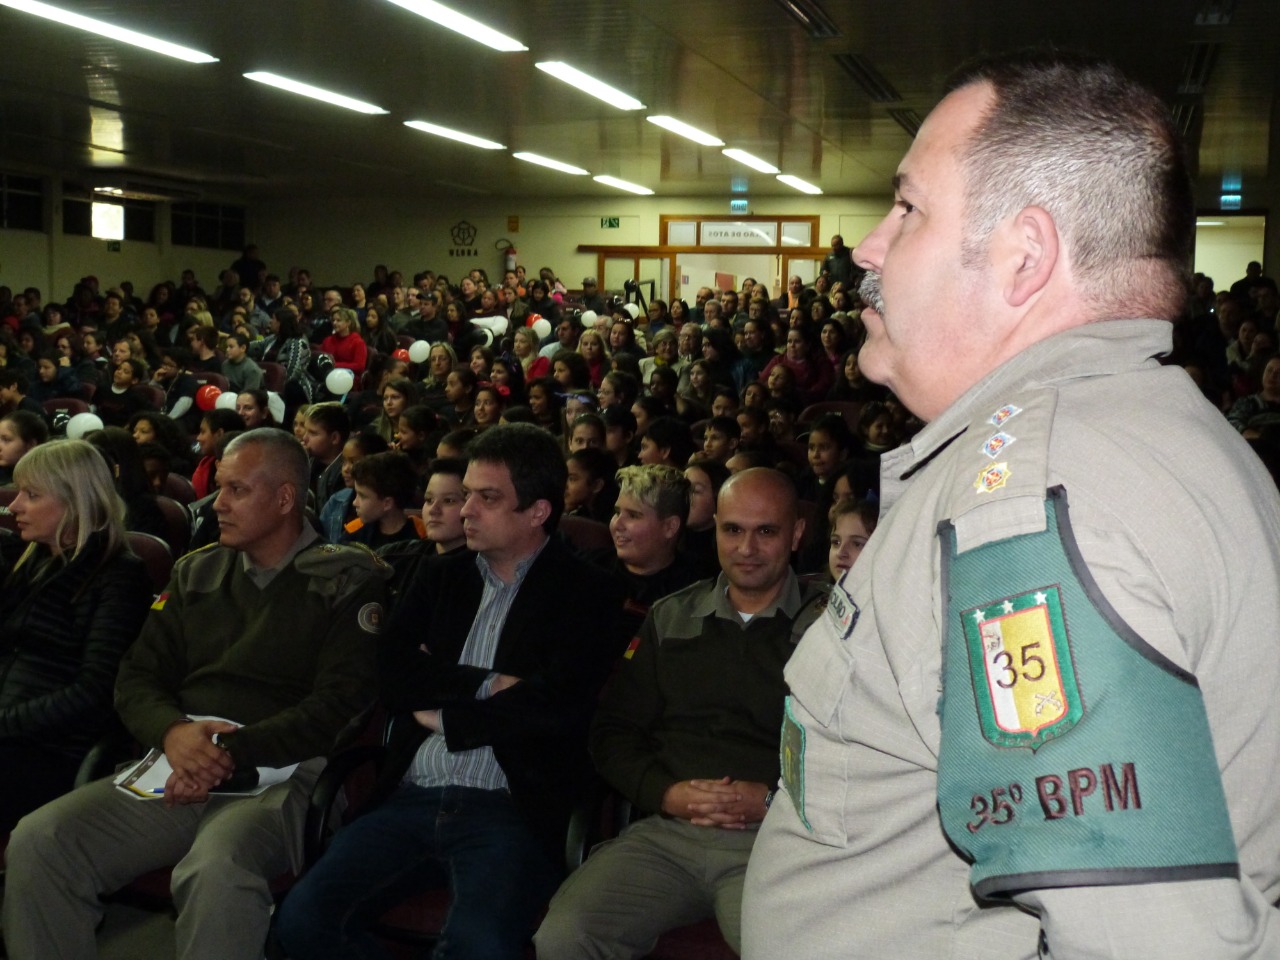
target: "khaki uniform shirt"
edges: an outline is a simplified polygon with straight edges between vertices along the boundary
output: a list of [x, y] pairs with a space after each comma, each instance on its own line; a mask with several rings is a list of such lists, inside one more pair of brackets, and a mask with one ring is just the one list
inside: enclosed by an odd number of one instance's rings
[[[1116, 320], [1080, 327], [1038, 343], [998, 368], [904, 446], [882, 458], [882, 522], [843, 584], [860, 611], [847, 637], [825, 617], [811, 628], [787, 666], [791, 713], [804, 734], [803, 799], [807, 828], [788, 793], [780, 790], [755, 846], [743, 900], [744, 957], [1019, 960], [1026, 958], [1280, 958], [1280, 913], [1270, 906], [1280, 895], [1280, 526], [1276, 487], [1251, 452], [1179, 368], [1161, 367], [1154, 358], [1169, 350], [1170, 328], [1163, 322]], [[938, 525], [953, 522], [959, 550], [1045, 528], [1044, 496], [1051, 485], [1067, 490], [1079, 552], [1103, 595], [1138, 636], [1200, 680], [1240, 859], [1241, 879], [1031, 890], [1008, 902], [979, 904], [970, 888], [970, 866], [946, 840], [936, 810], [941, 645], [945, 632]], [[995, 458], [983, 449], [998, 432], [1006, 435]], [[998, 423], [992, 418], [1008, 404], [1021, 411]]]

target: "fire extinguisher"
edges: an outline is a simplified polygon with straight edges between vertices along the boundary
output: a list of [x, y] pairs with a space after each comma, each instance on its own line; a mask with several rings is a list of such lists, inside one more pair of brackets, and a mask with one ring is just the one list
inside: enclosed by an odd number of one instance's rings
[[504, 250], [503, 267], [504, 271], [510, 271], [514, 272], [516, 270], [518, 253], [517, 249], [512, 245], [508, 244]]

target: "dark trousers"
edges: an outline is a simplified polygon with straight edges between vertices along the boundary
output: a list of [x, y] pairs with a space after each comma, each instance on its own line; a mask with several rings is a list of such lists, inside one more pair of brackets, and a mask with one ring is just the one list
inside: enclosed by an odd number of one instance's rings
[[391, 957], [367, 931], [385, 910], [415, 894], [448, 886], [453, 900], [433, 957], [437, 960], [519, 960], [539, 916], [559, 883], [562, 870], [548, 859], [505, 791], [486, 791], [459, 787], [429, 788], [401, 785], [383, 804], [338, 832], [330, 849], [290, 893], [277, 915], [277, 934], [288, 955], [295, 960]]

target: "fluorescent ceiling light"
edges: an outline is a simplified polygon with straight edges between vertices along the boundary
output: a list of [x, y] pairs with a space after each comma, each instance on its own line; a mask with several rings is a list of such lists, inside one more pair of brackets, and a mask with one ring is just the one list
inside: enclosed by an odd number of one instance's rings
[[604, 175], [593, 176], [594, 181], [639, 195], [654, 195], [654, 190], [610, 176]]
[[776, 177], [776, 179], [804, 193], [812, 195], [818, 195], [824, 193], [820, 188], [797, 177], [783, 174]]
[[368, 103], [268, 72], [253, 72], [243, 74], [246, 78], [287, 91], [365, 114], [387, 114], [389, 111]]
[[647, 116], [647, 121], [671, 132], [705, 146], [724, 146], [724, 142], [713, 135], [700, 130], [673, 117], [663, 115]]
[[779, 174], [779, 169], [763, 160], [740, 149], [731, 148], [723, 150], [722, 154], [762, 173], [771, 174]]
[[210, 63], [219, 62], [216, 58], [202, 52], [65, 10], [34, 0], [0, 0], [0, 5], [22, 12], [38, 16], [100, 36], [130, 44], [143, 49], [193, 63]]
[[565, 63], [556, 61], [535, 63], [537, 68], [562, 81], [617, 108], [624, 110], [634, 110], [643, 109], [645, 105], [629, 95], [612, 87]]
[[518, 159], [569, 174], [578, 175], [588, 175], [587, 170], [532, 153], [524, 152], [516, 152], [512, 155]]
[[1197, 227], [1215, 227], [1226, 226], [1225, 221], [1202, 220], [1198, 220], [1196, 224]]
[[499, 51], [508, 52], [524, 51], [529, 49], [518, 40], [503, 34], [469, 17], [431, 0], [390, 0], [390, 2], [437, 24]]
[[504, 145], [469, 134], [423, 121], [405, 121], [404, 125], [420, 131], [484, 149], [495, 150], [505, 149]]

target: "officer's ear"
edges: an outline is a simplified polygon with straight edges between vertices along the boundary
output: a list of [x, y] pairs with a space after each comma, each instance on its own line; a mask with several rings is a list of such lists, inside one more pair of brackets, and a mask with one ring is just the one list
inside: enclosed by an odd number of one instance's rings
[[1003, 223], [993, 235], [991, 257], [993, 266], [997, 273], [1003, 298], [1010, 307], [1021, 308], [1045, 289], [1059, 263], [1060, 249], [1059, 236], [1052, 216], [1040, 206], [1027, 206]]

